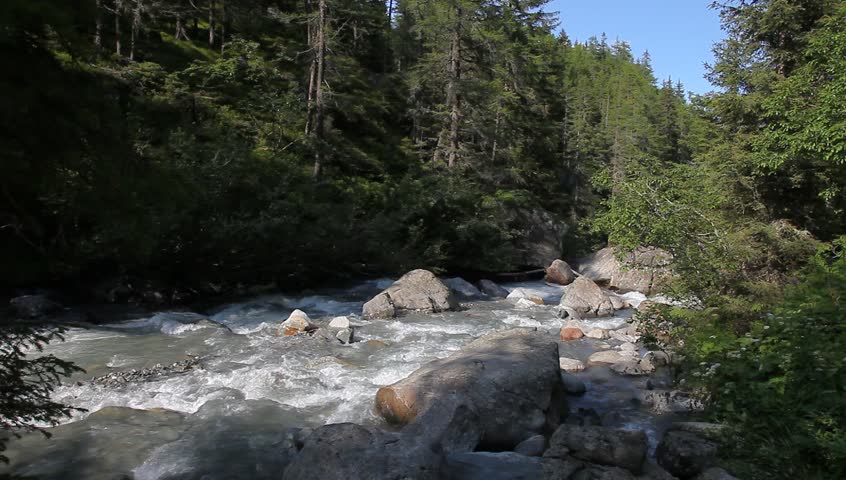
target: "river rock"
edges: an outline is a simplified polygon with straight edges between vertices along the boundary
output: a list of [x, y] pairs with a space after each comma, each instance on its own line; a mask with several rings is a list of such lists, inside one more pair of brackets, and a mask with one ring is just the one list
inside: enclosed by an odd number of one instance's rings
[[334, 317], [330, 322], [328, 327], [343, 329], [350, 328], [350, 322], [348, 317], [344, 316], [340, 316], [338, 317]]
[[306, 313], [296, 308], [285, 321], [281, 323], [279, 330], [285, 335], [292, 335], [314, 329], [314, 327], [310, 319]]
[[587, 364], [590, 365], [613, 364], [626, 360], [626, 358], [617, 351], [613, 350], [607, 350], [594, 353], [588, 359]]
[[540, 458], [528, 456], [513, 452], [466, 452], [451, 455], [447, 457], [444, 478], [450, 480], [535, 480], [540, 478], [542, 474], [542, 462]]
[[491, 280], [484, 279], [479, 281], [479, 287], [482, 292], [488, 296], [492, 298], [506, 298], [509, 294], [508, 290], [507, 290]]
[[598, 285], [587, 277], [579, 277], [571, 284], [566, 288], [561, 300], [560, 305], [561, 309], [569, 309], [573, 310], [583, 317], [592, 317], [609, 315], [614, 312], [614, 308], [607, 294], [604, 293]]
[[665, 285], [671, 276], [669, 265], [672, 259], [671, 255], [665, 251], [652, 247], [639, 247], [623, 257], [623, 261], [618, 260], [614, 248], [608, 247], [578, 261], [578, 269], [581, 274], [597, 282], [622, 291], [637, 291], [648, 295], [656, 293]]
[[649, 351], [643, 356], [644, 360], [648, 360], [653, 366], [657, 367], [668, 366], [671, 362], [671, 358], [669, 354], [665, 352], [661, 351]]
[[608, 331], [600, 328], [592, 328], [585, 336], [589, 338], [596, 339], [605, 339], [609, 337]]
[[624, 360], [613, 364], [610, 368], [613, 371], [621, 375], [634, 376], [639, 376], [646, 375], [652, 372], [654, 368], [650, 369], [651, 365], [642, 365], [640, 361], [636, 360]]
[[418, 269], [407, 273], [385, 290], [369, 301], [364, 304], [362, 316], [369, 319], [378, 319], [391, 318], [404, 311], [438, 312], [455, 309], [459, 306], [449, 288], [432, 273], [426, 270]]
[[542, 303], [538, 303], [534, 301], [524, 298], [519, 298], [514, 304], [515, 308], [526, 309], [533, 309], [544, 304]]
[[530, 290], [522, 288], [516, 288], [510, 292], [506, 298], [511, 301], [516, 303], [520, 300], [528, 300], [538, 305], [545, 305], [542, 295]]
[[560, 331], [560, 339], [563, 341], [567, 341], [578, 340], [584, 336], [584, 325], [577, 320], [568, 320], [565, 324]]
[[335, 336], [340, 342], [344, 344], [348, 344], [353, 343], [353, 330], [350, 328], [343, 328], [338, 331]]
[[576, 359], [564, 357], [559, 357], [559, 365], [561, 370], [571, 373], [581, 372], [581, 371], [585, 370], [585, 364], [581, 361]]
[[677, 390], [663, 390], [655, 389], [641, 392], [641, 401], [652, 409], [655, 413], [688, 413], [702, 411], [704, 408], [703, 402], [690, 393]]
[[715, 464], [717, 451], [717, 444], [703, 439], [691, 433], [680, 431], [668, 431], [656, 449], [656, 458], [659, 464], [672, 474], [683, 479], [692, 478]]
[[490, 333], [476, 340], [447, 358], [433, 361], [421, 367], [403, 380], [379, 389], [376, 399], [376, 412], [394, 425], [408, 425], [426, 421], [427, 413], [441, 415], [463, 405], [477, 413], [485, 446], [510, 449], [529, 436], [554, 428], [558, 423], [564, 406], [561, 397], [562, 388], [557, 343], [542, 333], [521, 329]]
[[721, 468], [717, 467], [713, 467], [707, 469], [695, 478], [695, 480], [739, 480], [730, 474], [725, 470]]
[[156, 380], [169, 375], [186, 373], [200, 366], [200, 361], [199, 357], [188, 355], [186, 359], [172, 363], [168, 365], [156, 364], [154, 366], [140, 369], [132, 369], [108, 373], [104, 375], [92, 378], [90, 384], [100, 385], [113, 388], [146, 381]]
[[558, 427], [550, 439], [550, 446], [544, 456], [556, 457], [564, 453], [578, 459], [593, 463], [624, 468], [636, 473], [641, 470], [647, 454], [647, 437], [643, 431], [636, 431], [597, 426], [578, 426], [565, 424]]
[[569, 264], [562, 260], [556, 258], [546, 269], [546, 281], [552, 283], [563, 285], [569, 285], [576, 279], [575, 275]]
[[49, 299], [46, 295], [40, 294], [34, 295], [26, 295], [13, 298], [10, 301], [10, 305], [17, 317], [29, 319], [42, 317], [55, 312], [61, 309], [61, 305]]
[[462, 278], [456, 277], [442, 280], [448, 286], [450, 290], [460, 298], [467, 300], [477, 299], [482, 296], [482, 292], [476, 287]]
[[717, 423], [703, 422], [688, 421], [686, 422], [675, 422], [670, 426], [669, 430], [674, 431], [681, 431], [690, 433], [706, 439], [718, 440], [725, 430], [725, 426]]
[[546, 447], [546, 438], [542, 435], [535, 435], [521, 442], [515, 447], [514, 452], [531, 457], [539, 457], [543, 455]]
[[586, 385], [582, 380], [575, 376], [571, 374], [565, 372], [561, 372], [561, 377], [563, 386], [566, 393], [573, 395], [583, 395], [586, 391]]

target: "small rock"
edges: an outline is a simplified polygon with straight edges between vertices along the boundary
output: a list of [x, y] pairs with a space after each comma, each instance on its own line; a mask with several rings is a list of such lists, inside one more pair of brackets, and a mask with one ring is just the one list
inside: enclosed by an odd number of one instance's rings
[[586, 391], [586, 386], [582, 380], [575, 376], [565, 372], [561, 372], [561, 377], [564, 389], [566, 393], [574, 395], [583, 395]]
[[677, 477], [686, 478], [693, 477], [716, 464], [717, 445], [687, 432], [679, 431], [668, 431], [656, 449], [656, 458], [659, 464], [669, 472]]
[[626, 360], [618, 351], [610, 350], [605, 351], [597, 352], [591, 355], [588, 359], [588, 365], [615, 364], [619, 362]]
[[365, 345], [371, 348], [383, 348], [388, 346], [389, 345], [385, 342], [380, 340], [369, 340], [365, 342]]
[[560, 339], [563, 341], [570, 341], [579, 339], [584, 337], [583, 324], [577, 320], [568, 320], [564, 325], [560, 332]]
[[609, 333], [610, 337], [621, 342], [628, 343], [634, 343], [638, 340], [633, 336], [622, 333], [618, 330], [614, 330]]
[[350, 327], [350, 322], [348, 317], [344, 316], [338, 316], [340, 317], [335, 317], [329, 322], [329, 327], [334, 328], [346, 329]]
[[515, 307], [523, 309], [531, 309], [537, 307], [539, 304], [529, 299], [523, 298], [519, 298], [515, 303]]
[[656, 367], [666, 366], [670, 364], [671, 358], [666, 352], [660, 351], [649, 351], [644, 355], [644, 359], [648, 359], [650, 363]]
[[490, 297], [495, 298], [506, 298], [509, 294], [508, 290], [507, 290], [491, 280], [484, 279], [479, 281], [479, 287], [482, 292]]
[[576, 359], [564, 357], [559, 357], [559, 363], [561, 370], [571, 373], [580, 372], [586, 369], [585, 364], [581, 361]]
[[523, 299], [528, 300], [538, 305], [543, 305], [545, 304], [541, 296], [533, 292], [526, 289], [520, 288], [516, 288], [510, 292], [506, 298], [516, 303]]
[[596, 339], [604, 339], [608, 338], [608, 334], [607, 330], [602, 329], [598, 328], [593, 328], [585, 335], [589, 338]]
[[609, 368], [614, 371], [622, 375], [637, 376], [649, 374], [641, 367], [640, 362], [633, 360], [623, 360], [625, 361], [618, 362], [614, 364]]
[[297, 309], [292, 312], [287, 319], [280, 326], [285, 335], [289, 335], [298, 333], [313, 329], [310, 319], [303, 311]]
[[574, 273], [569, 264], [559, 259], [555, 259], [546, 270], [546, 281], [566, 286], [572, 283], [576, 278]]
[[539, 457], [543, 455], [546, 445], [546, 438], [542, 435], [535, 435], [521, 442], [515, 447], [514, 452], [531, 457]]
[[623, 351], [635, 352], [638, 350], [636, 345], [635, 344], [630, 342], [627, 342], [620, 345], [620, 350]]
[[704, 406], [702, 402], [689, 393], [676, 390], [660, 390], [656, 389], [646, 391], [641, 393], [641, 399], [643, 403], [650, 406], [653, 411], [657, 413], [689, 413], [703, 410]]
[[336, 337], [340, 342], [344, 344], [348, 344], [353, 343], [353, 330], [350, 328], [345, 328], [337, 331]]
[[611, 303], [615, 310], [620, 310], [628, 308], [631, 308], [631, 305], [624, 299], [615, 295], [609, 295], [609, 300], [610, 298]]

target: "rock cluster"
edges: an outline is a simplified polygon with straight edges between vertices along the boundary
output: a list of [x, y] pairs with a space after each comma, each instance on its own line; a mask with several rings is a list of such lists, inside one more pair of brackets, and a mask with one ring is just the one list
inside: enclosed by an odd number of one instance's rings
[[577, 267], [581, 274], [599, 283], [606, 284], [611, 288], [623, 291], [637, 291], [649, 295], [658, 293], [671, 277], [669, 267], [672, 257], [668, 252], [654, 247], [639, 247], [624, 257], [622, 261], [618, 260], [616, 250], [612, 247], [607, 247], [577, 262]]
[[169, 375], [185, 373], [200, 367], [200, 358], [195, 356], [189, 356], [185, 359], [168, 365], [157, 364], [152, 367], [140, 369], [131, 369], [117, 372], [113, 372], [100, 376], [91, 379], [89, 383], [109, 387], [119, 387], [127, 384], [153, 380]]

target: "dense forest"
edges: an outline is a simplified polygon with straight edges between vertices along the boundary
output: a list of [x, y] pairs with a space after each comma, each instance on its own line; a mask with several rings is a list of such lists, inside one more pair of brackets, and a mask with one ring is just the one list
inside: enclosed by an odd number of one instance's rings
[[846, 474], [846, 344], [843, 298], [846, 286], [846, 2], [840, 0], [735, 0], [716, 3], [727, 37], [715, 46], [716, 62], [708, 69], [714, 92], [689, 96], [673, 79], [655, 79], [648, 54], [634, 55], [628, 43], [597, 37], [574, 43], [542, 0], [304, 0], [5, 0], [0, 7], [0, 51], [4, 60], [0, 117], [0, 259], [3, 288], [58, 286], [128, 275], [173, 285], [201, 286], [209, 283], [298, 284], [424, 267], [437, 271], [502, 272], [534, 267], [514, 247], [527, 223], [539, 217], [567, 224], [562, 257], [575, 257], [611, 243], [623, 250], [649, 244], [670, 251], [677, 276], [670, 293], [694, 305], [650, 310], [655, 343], [684, 353], [683, 380], [707, 393], [710, 416], [733, 426], [723, 455], [744, 478], [843, 478]]

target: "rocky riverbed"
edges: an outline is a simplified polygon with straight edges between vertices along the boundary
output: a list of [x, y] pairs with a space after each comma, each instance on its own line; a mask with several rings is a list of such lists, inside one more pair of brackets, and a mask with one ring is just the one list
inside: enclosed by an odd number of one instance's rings
[[[538, 281], [504, 284], [505, 291], [483, 282], [487, 295], [475, 292], [457, 280], [448, 281], [453, 299], [440, 298], [441, 289], [426, 290], [431, 311], [418, 312], [421, 298], [399, 289], [388, 279], [294, 295], [270, 294], [203, 312], [166, 312], [102, 325], [71, 328], [64, 343], [52, 345], [46, 351], [75, 362], [86, 369], [57, 390], [55, 400], [86, 409], [51, 430], [52, 440], [33, 433], [11, 443], [7, 454], [12, 462], [0, 471], [49, 479], [171, 479], [280, 478], [287, 465], [302, 464], [301, 449], [309, 444], [311, 432], [324, 424], [350, 423], [354, 433], [331, 433], [367, 441], [403, 435], [405, 422], [386, 422], [383, 409], [374, 408], [377, 391], [400, 382], [433, 361], [447, 362], [480, 337], [526, 333], [552, 348], [553, 367], [563, 378], [538, 373], [549, 365], [538, 363], [525, 377], [537, 382], [561, 381], [562, 395], [553, 395], [554, 385], [536, 398], [538, 411], [518, 401], [515, 412], [548, 418], [539, 423], [516, 417], [523, 427], [495, 442], [465, 440], [463, 451], [484, 445], [510, 449], [519, 434], [527, 437], [521, 451], [560, 462], [576, 457], [586, 478], [611, 478], [596, 459], [562, 454], [572, 433], [559, 433], [558, 420], [570, 428], [610, 428], [641, 432], [645, 459], [674, 449], [658, 446], [665, 433], [694, 402], [671, 391], [663, 364], [636, 344], [637, 332], [629, 322], [636, 306], [647, 297], [637, 292], [618, 296], [603, 290], [602, 309], [603, 316], [575, 319], [570, 305], [593, 301], [585, 295], [575, 296], [576, 288]], [[442, 456], [454, 478], [482, 478], [485, 471], [503, 468], [503, 462], [532, 473], [547, 468], [552, 460], [527, 460], [494, 452], [487, 456]], [[381, 315], [363, 315], [362, 306], [376, 298]], [[508, 391], [509, 376], [494, 376], [491, 381]], [[480, 439], [496, 437], [497, 428], [478, 429]], [[543, 454], [555, 445], [556, 435], [561, 438], [557, 457]], [[426, 376], [430, 391], [440, 381]], [[337, 334], [346, 329], [351, 330], [346, 342]], [[564, 335], [568, 329], [579, 329], [582, 335]], [[470, 410], [483, 408], [476, 398]], [[398, 399], [410, 390], [396, 390]], [[561, 419], [547, 414], [561, 410]]]

